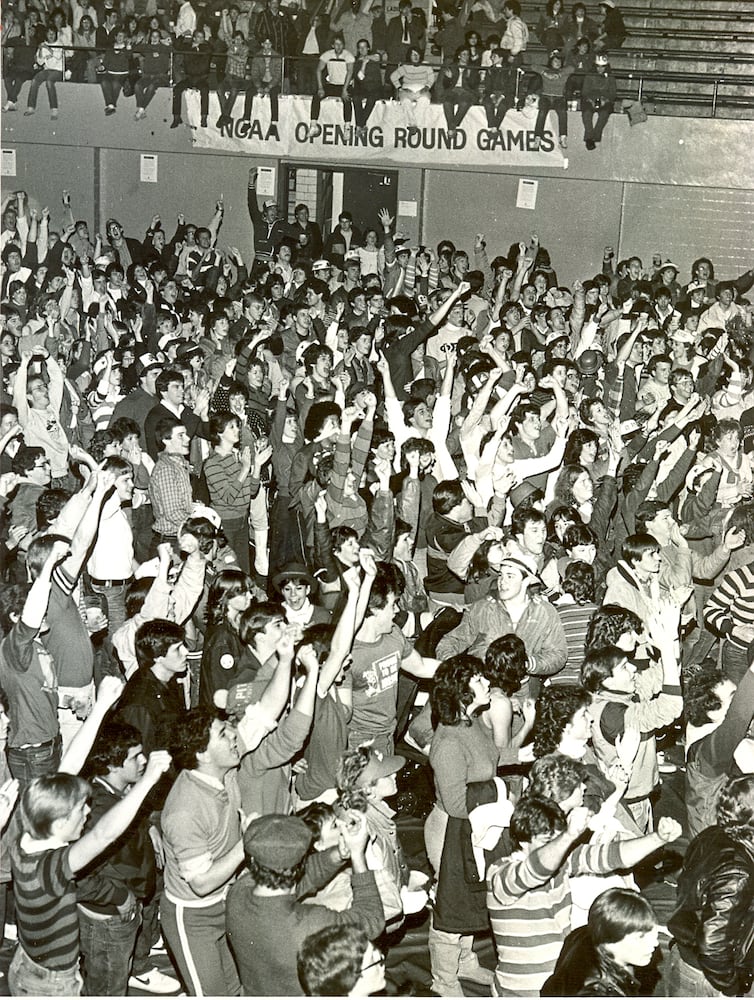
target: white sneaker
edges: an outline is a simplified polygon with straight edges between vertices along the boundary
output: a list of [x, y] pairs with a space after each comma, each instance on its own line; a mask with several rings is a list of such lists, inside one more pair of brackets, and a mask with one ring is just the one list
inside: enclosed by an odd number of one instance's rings
[[6, 923], [4, 926], [4, 939], [7, 941], [14, 941], [14, 942], [18, 940], [17, 925], [14, 923]]
[[177, 992], [180, 988], [180, 984], [178, 980], [162, 973], [155, 967], [148, 972], [139, 976], [133, 975], [129, 978], [128, 985], [131, 988], [140, 990], [156, 994], [171, 994]]

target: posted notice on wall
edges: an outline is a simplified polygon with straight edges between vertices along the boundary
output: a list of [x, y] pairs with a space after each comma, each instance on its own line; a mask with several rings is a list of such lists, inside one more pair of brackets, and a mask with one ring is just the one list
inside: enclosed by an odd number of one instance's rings
[[15, 177], [17, 173], [16, 160], [16, 150], [3, 148], [1, 152], [1, 168], [0, 175], [6, 177]]

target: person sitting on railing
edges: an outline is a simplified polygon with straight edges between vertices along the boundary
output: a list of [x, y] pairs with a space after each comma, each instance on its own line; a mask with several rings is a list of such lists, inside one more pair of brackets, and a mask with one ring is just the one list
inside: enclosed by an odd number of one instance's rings
[[446, 65], [442, 71], [442, 90], [441, 97], [448, 130], [452, 133], [459, 129], [470, 107], [477, 102], [479, 83], [479, 70], [468, 65], [469, 53], [465, 46], [456, 51], [455, 63]]
[[84, 14], [79, 21], [73, 36], [75, 50], [72, 58], [68, 61], [67, 66], [71, 72], [71, 78], [73, 82], [82, 83], [80, 82], [94, 83], [96, 79], [95, 70], [97, 62], [95, 50], [96, 46], [96, 25], [89, 14]]
[[[220, 109], [220, 115], [216, 124], [218, 128], [231, 123], [231, 115], [238, 94], [247, 90], [247, 66], [249, 55], [249, 46], [241, 30], [236, 30], [227, 41], [228, 45], [224, 78], [218, 84], [217, 93]], [[228, 16], [227, 11], [223, 11], [223, 22], [221, 22], [221, 32]], [[249, 106], [252, 101], [248, 100]]]
[[591, 47], [591, 43], [588, 37], [584, 36], [577, 40], [575, 46], [566, 58], [566, 65], [572, 69], [565, 91], [566, 100], [578, 100], [581, 96], [585, 75], [594, 70], [594, 58]]
[[177, 38], [174, 51], [183, 53], [184, 78], [174, 85], [172, 106], [173, 118], [170, 128], [176, 128], [182, 123], [181, 112], [181, 104], [184, 91], [196, 88], [200, 92], [201, 107], [201, 126], [206, 128], [209, 102], [209, 76], [211, 53], [209, 45], [205, 40], [203, 31], [195, 30], [190, 41], [183, 38]]
[[371, 52], [369, 42], [365, 39], [360, 39], [357, 46], [357, 53], [352, 80], [352, 98], [357, 131], [363, 134], [366, 130], [367, 123], [376, 103], [383, 95], [383, 86], [380, 68], [380, 54]]
[[342, 35], [336, 35], [333, 39], [332, 48], [321, 54], [317, 69], [317, 91], [312, 98], [311, 107], [311, 120], [316, 121], [319, 116], [321, 101], [326, 97], [342, 97], [344, 119], [347, 124], [351, 120], [352, 108], [348, 92], [354, 65], [354, 55], [345, 48]]
[[548, 113], [552, 109], [557, 113], [559, 133], [559, 142], [562, 149], [567, 147], [567, 130], [568, 126], [566, 97], [565, 93], [572, 70], [564, 66], [562, 53], [557, 50], [551, 53], [546, 67], [541, 70], [542, 89], [539, 100], [539, 106], [537, 120], [535, 127], [535, 148], [539, 148], [540, 142], [544, 137], [544, 130]]
[[626, 37], [626, 31], [622, 15], [614, 0], [601, 0], [600, 5], [601, 27], [595, 42], [595, 51], [604, 51], [621, 47]]
[[47, 28], [45, 42], [38, 47], [35, 58], [36, 73], [32, 79], [25, 116], [33, 115], [36, 110], [36, 104], [39, 89], [44, 82], [47, 89], [50, 109], [52, 119], [58, 119], [58, 105], [56, 87], [56, 82], [62, 81], [64, 64], [64, 50], [54, 44], [57, 37], [57, 29], [52, 25]]
[[21, 32], [8, 39], [4, 36], [2, 41], [3, 49], [3, 76], [7, 99], [3, 108], [3, 112], [11, 112], [17, 109], [18, 96], [25, 82], [34, 78], [35, 72], [35, 57], [37, 46], [33, 39], [30, 40], [31, 30], [30, 17], [20, 24]]
[[131, 53], [127, 46], [125, 30], [120, 26], [115, 34], [112, 46], [103, 52], [97, 69], [100, 84], [105, 102], [105, 116], [115, 115], [117, 102], [122, 88], [129, 75], [131, 64]]
[[501, 48], [494, 48], [489, 55], [491, 63], [484, 76], [484, 89], [483, 104], [485, 108], [488, 129], [499, 130], [506, 113], [513, 107], [515, 96], [516, 71], [505, 62], [506, 53]]
[[244, 120], [250, 121], [254, 96], [261, 98], [268, 96], [270, 100], [270, 117], [273, 124], [278, 122], [279, 113], [278, 108], [278, 99], [282, 85], [282, 60], [279, 54], [274, 50], [272, 41], [269, 37], [262, 39], [261, 50], [251, 61], [250, 71], [251, 77], [251, 86], [247, 88], [244, 109]]
[[424, 110], [429, 107], [431, 99], [431, 90], [435, 81], [435, 70], [423, 61], [421, 51], [417, 48], [412, 46], [407, 49], [406, 61], [397, 67], [390, 76], [390, 81], [395, 89], [397, 98], [405, 110], [410, 128], [416, 128], [416, 110]]
[[587, 150], [594, 150], [601, 139], [606, 124], [613, 110], [617, 95], [617, 86], [606, 53], [598, 53], [595, 58], [595, 68], [585, 74], [582, 90], [582, 119], [584, 126], [584, 140]]
[[146, 117], [146, 109], [159, 87], [168, 86], [170, 73], [171, 49], [172, 48], [170, 38], [164, 39], [159, 29], [153, 27], [149, 32], [147, 44], [140, 47], [138, 51], [138, 57], [141, 62], [141, 74], [136, 80], [134, 86], [137, 108], [135, 115], [135, 120], [140, 120]]

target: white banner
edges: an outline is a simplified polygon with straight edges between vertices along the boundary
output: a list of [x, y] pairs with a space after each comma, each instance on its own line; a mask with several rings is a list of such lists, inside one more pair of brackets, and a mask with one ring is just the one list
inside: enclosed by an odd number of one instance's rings
[[449, 134], [442, 106], [433, 104], [424, 111], [424, 120], [418, 128], [409, 129], [405, 111], [398, 102], [379, 100], [371, 113], [365, 132], [358, 134], [354, 123], [344, 123], [342, 101], [337, 97], [322, 100], [319, 122], [310, 121], [310, 97], [285, 96], [279, 97], [279, 123], [271, 123], [269, 99], [255, 97], [251, 122], [242, 120], [243, 94], [238, 97], [230, 125], [219, 128], [215, 125], [220, 113], [216, 94], [211, 93], [208, 127], [200, 127], [199, 92], [189, 90], [185, 95], [188, 122], [192, 126], [196, 146], [204, 149], [318, 161], [337, 158], [338, 162], [360, 164], [376, 161], [408, 166], [464, 165], [485, 167], [516, 166], [525, 169], [543, 166], [567, 168], [568, 163], [551, 128], [546, 126], [539, 150], [535, 148], [534, 130], [537, 110], [508, 111], [500, 130], [488, 130], [484, 108], [476, 105], [467, 112], [462, 125], [454, 134]]

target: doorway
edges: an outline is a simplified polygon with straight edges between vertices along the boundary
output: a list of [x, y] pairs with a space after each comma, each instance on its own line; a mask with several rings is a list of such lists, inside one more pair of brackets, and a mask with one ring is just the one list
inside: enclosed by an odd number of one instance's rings
[[288, 219], [293, 218], [293, 207], [299, 203], [306, 204], [312, 217], [320, 224], [325, 238], [337, 224], [340, 213], [344, 210], [351, 211], [354, 226], [363, 233], [366, 229], [379, 228], [378, 211], [385, 207], [393, 218], [397, 217], [398, 195], [398, 171], [347, 167], [340, 169], [328, 167], [313, 167], [303, 164], [289, 164], [283, 173], [284, 183], [283, 202], [286, 206]]

